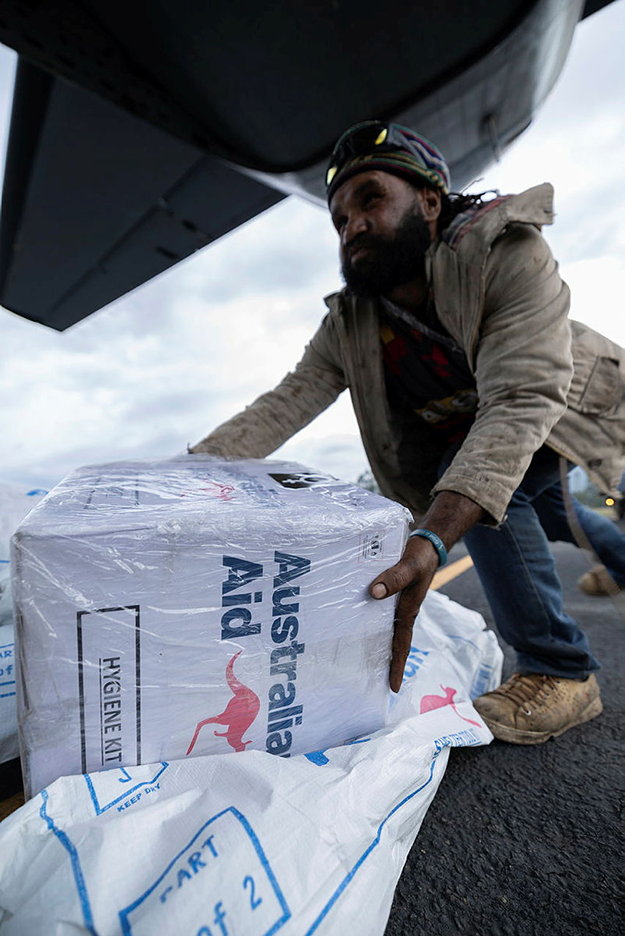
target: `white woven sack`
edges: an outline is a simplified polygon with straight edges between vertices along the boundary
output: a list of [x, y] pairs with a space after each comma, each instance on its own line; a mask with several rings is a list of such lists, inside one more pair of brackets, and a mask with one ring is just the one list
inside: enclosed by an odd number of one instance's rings
[[488, 744], [492, 737], [469, 702], [471, 695], [495, 687], [500, 679], [501, 652], [492, 633], [485, 631], [481, 617], [432, 592], [419, 618], [405, 680], [386, 729], [342, 747], [284, 759], [257, 750], [59, 779], [0, 825], [0, 933], [4, 936], [65, 936], [88, 933], [100, 936], [251, 936], [356, 933], [360, 936], [382, 935], [402, 866], [445, 770], [450, 746]]

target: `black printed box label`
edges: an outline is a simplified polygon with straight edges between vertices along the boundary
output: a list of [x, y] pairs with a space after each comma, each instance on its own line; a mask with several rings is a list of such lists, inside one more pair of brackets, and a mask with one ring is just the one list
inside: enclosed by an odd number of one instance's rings
[[360, 542], [359, 559], [362, 561], [383, 559], [384, 555], [384, 534], [381, 532], [369, 532], [361, 534]]
[[78, 672], [81, 740], [81, 764], [83, 773], [141, 762], [141, 690], [140, 667], [140, 606], [126, 606], [77, 613]]
[[247, 936], [268, 936], [277, 932], [290, 917], [290, 912], [272, 869], [258, 838], [245, 816], [231, 806], [207, 821], [187, 844], [171, 861], [155, 882], [135, 901], [119, 913], [123, 936], [153, 936], [168, 929], [166, 921], [174, 921], [177, 936], [211, 936], [215, 934], [243, 933]]

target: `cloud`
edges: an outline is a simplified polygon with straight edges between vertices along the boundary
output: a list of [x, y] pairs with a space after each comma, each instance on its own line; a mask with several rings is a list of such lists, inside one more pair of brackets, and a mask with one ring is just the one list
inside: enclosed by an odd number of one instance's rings
[[317, 433], [306, 436], [302, 433], [279, 449], [272, 457], [298, 462], [310, 468], [330, 474], [349, 481], [356, 481], [361, 474], [367, 470], [368, 464], [359, 435], [355, 434], [320, 435], [317, 428]]
[[[336, 243], [325, 212], [292, 198], [239, 231], [60, 335], [8, 313], [2, 313], [4, 365], [0, 371], [0, 426], [4, 450], [1, 480], [51, 485], [79, 463], [117, 458], [175, 454], [279, 381], [295, 364], [326, 311], [321, 295], [338, 287]], [[274, 262], [285, 243], [289, 246], [275, 271]], [[346, 426], [353, 431], [355, 423], [348, 413]]]
[[548, 180], [555, 186], [555, 224], [542, 231], [560, 263], [563, 278], [571, 285], [572, 299], [571, 316], [624, 344], [625, 248], [625, 71], [622, 65], [622, 50], [625, 31], [625, 1], [619, 0], [583, 22], [575, 32], [571, 53], [556, 87], [528, 131], [506, 152], [500, 164], [491, 167], [477, 188], [494, 187], [504, 192], [517, 191]]
[[597, 331], [609, 336], [620, 345], [625, 346], [625, 263], [621, 257], [606, 256], [598, 258], [584, 259], [566, 266], [565, 273], [566, 279], [571, 289], [571, 318], [584, 322]]
[[[325, 312], [321, 296], [340, 287], [336, 239], [325, 211], [295, 198], [288, 200], [61, 335], [1, 310], [0, 433], [2, 440], [1, 481], [48, 487], [77, 465], [126, 458], [175, 455], [273, 385], [294, 366]], [[565, 72], [531, 128], [486, 175], [477, 188], [495, 187], [513, 192], [548, 179], [556, 185], [556, 224], [545, 232], [573, 292], [573, 315], [625, 343], [623, 300], [625, 293], [625, 114], [625, 69], [621, 66], [625, 1], [619, 0], [578, 27]], [[348, 393], [280, 450], [279, 455], [353, 480], [366, 468], [366, 463]], [[0, 122], [8, 117], [15, 55], [0, 48]]]

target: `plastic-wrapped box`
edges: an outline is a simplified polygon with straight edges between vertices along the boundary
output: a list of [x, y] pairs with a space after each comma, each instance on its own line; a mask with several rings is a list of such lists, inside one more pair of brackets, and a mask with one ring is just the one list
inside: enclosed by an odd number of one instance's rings
[[27, 793], [31, 796], [59, 776], [197, 755], [257, 749], [284, 756], [333, 746], [383, 726], [388, 713], [388, 675], [394, 603], [373, 601], [366, 592], [371, 580], [401, 557], [411, 515], [403, 507], [358, 487], [314, 474], [297, 464], [266, 461], [220, 461], [200, 454], [168, 461], [118, 463], [79, 469], [57, 486], [26, 519], [13, 538], [13, 589], [16, 605], [18, 669], [18, 719]]
[[16, 691], [13, 614], [13, 604], [10, 583], [10, 570], [9, 547], [11, 536], [21, 520], [47, 492], [40, 489], [36, 489], [10, 484], [0, 484], [0, 764], [17, 757], [19, 753], [16, 708]]

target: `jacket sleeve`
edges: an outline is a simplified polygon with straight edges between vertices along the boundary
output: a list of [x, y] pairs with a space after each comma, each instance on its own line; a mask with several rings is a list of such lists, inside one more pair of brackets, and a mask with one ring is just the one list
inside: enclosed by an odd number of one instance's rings
[[234, 458], [262, 458], [273, 452], [330, 405], [347, 386], [339, 355], [339, 346], [333, 314], [329, 313], [306, 348], [303, 356], [293, 372], [289, 372], [275, 388], [257, 398], [250, 406], [221, 425], [194, 446], [189, 448], [189, 453], [205, 453]]
[[483, 507], [493, 522], [502, 522], [511, 497], [523, 478], [533, 455], [541, 446], [566, 408], [566, 398], [572, 375], [571, 337], [568, 319], [569, 291], [543, 238], [532, 225], [513, 225], [494, 243], [485, 268], [484, 283], [484, 311], [475, 358], [475, 373], [479, 403], [475, 422], [449, 468], [433, 491], [451, 490], [465, 495]]

